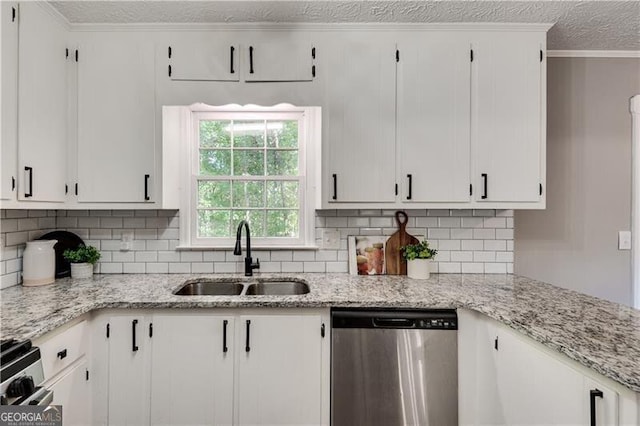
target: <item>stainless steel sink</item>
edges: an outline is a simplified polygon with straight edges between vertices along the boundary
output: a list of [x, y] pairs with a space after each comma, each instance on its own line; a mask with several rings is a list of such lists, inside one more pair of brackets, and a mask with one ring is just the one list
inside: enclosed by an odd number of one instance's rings
[[273, 295], [300, 295], [309, 293], [310, 291], [308, 284], [302, 281], [292, 280], [255, 279], [250, 281], [244, 282], [228, 280], [212, 279], [193, 279], [185, 282], [179, 289], [174, 292], [175, 295], [194, 296], [200, 295], [217, 296], [230, 296], [245, 295], [250, 296]]
[[296, 295], [307, 294], [310, 290], [307, 284], [299, 281], [265, 281], [249, 285], [246, 291], [245, 295]]
[[240, 295], [244, 288], [243, 283], [208, 280], [191, 280], [186, 282], [181, 288], [173, 293], [177, 295], [187, 295], [191, 296], [196, 295]]

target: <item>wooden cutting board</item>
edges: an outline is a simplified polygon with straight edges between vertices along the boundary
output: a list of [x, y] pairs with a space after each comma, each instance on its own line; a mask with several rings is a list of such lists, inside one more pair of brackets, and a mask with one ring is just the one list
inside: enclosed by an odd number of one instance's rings
[[406, 226], [408, 219], [407, 213], [398, 210], [395, 215], [399, 230], [396, 232], [387, 240], [385, 250], [385, 255], [386, 273], [390, 275], [407, 275], [407, 267], [406, 260], [402, 257], [401, 248], [403, 246], [411, 244], [418, 244], [419, 240], [406, 232]]

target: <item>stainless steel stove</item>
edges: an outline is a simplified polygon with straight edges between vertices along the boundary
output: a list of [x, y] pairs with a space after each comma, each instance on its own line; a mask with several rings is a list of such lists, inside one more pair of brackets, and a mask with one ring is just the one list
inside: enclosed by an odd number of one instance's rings
[[53, 392], [41, 386], [44, 381], [44, 375], [39, 348], [32, 346], [31, 341], [1, 340], [0, 345], [0, 404], [5, 405], [49, 405], [53, 398]]

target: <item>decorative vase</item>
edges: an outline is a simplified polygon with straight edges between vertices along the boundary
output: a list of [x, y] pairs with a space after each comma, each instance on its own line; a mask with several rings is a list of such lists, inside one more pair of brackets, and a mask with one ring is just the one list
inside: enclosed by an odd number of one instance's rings
[[71, 277], [74, 279], [81, 279], [92, 278], [93, 275], [94, 265], [90, 263], [71, 263]]
[[418, 279], [429, 279], [430, 273], [431, 259], [415, 259], [407, 261], [407, 274], [409, 278]]
[[26, 248], [23, 255], [23, 286], [37, 286], [51, 284], [55, 281], [55, 253], [54, 246], [58, 240], [38, 240], [32, 241], [26, 243]]

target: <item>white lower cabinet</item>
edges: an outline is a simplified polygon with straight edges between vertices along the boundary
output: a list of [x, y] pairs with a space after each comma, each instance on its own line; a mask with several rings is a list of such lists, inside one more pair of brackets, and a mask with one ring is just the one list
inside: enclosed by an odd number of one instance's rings
[[150, 323], [149, 318], [150, 312], [132, 311], [125, 313], [102, 313], [92, 321], [92, 364], [91, 375], [93, 399], [93, 424], [128, 425], [149, 425], [149, 405], [150, 381], [149, 372], [151, 350], [148, 331]]
[[91, 402], [90, 383], [87, 379], [88, 364], [86, 358], [82, 360], [48, 388], [54, 392], [52, 405], [61, 405], [63, 412], [63, 426], [83, 426], [91, 424], [90, 410]]
[[234, 357], [239, 348], [234, 343], [234, 317], [228, 315], [182, 314], [155, 315], [153, 321], [152, 354], [151, 425], [229, 425], [233, 423]]
[[597, 374], [530, 339], [483, 315], [465, 310], [459, 310], [459, 425], [586, 425], [611, 426], [618, 425], [629, 426], [638, 424], [637, 394]]
[[239, 345], [238, 400], [238, 425], [316, 425], [323, 424], [322, 406], [323, 376], [322, 360], [323, 346], [323, 338], [321, 334], [323, 319], [320, 314], [295, 315], [274, 315], [263, 314], [241, 316], [239, 321], [240, 331], [243, 338]]
[[[317, 309], [258, 309], [252, 310], [218, 309], [213, 310], [168, 310], [103, 313], [93, 322], [96, 336], [94, 343], [93, 424], [128, 425], [329, 425], [329, 311]], [[133, 337], [133, 320], [138, 320], [135, 344]], [[109, 324], [109, 338], [105, 333]]]

